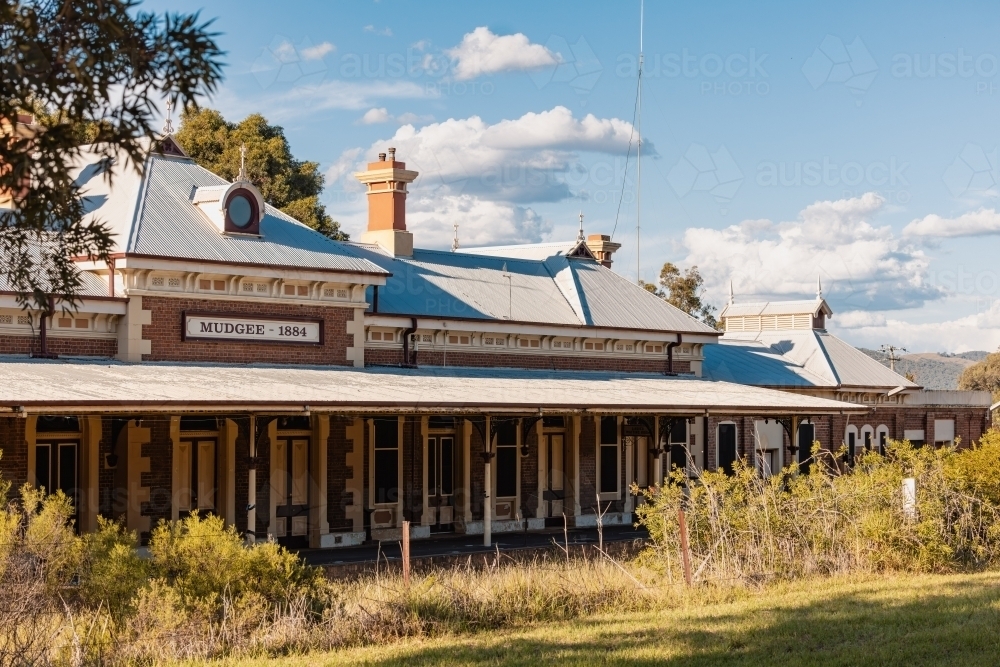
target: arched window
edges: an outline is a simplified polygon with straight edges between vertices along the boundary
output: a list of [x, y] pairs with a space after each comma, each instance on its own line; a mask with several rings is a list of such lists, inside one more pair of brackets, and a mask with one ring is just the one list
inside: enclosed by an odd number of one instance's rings
[[844, 443], [847, 445], [847, 457], [849, 463], [853, 463], [855, 457], [858, 452], [858, 431], [857, 427], [853, 425], [848, 425], [845, 431]]
[[720, 422], [717, 428], [717, 465], [718, 469], [723, 471], [727, 474], [733, 474], [734, 470], [734, 465], [737, 459], [737, 425], [733, 422]]
[[869, 425], [863, 425], [860, 431], [860, 442], [866, 452], [871, 451], [877, 446], [875, 435], [875, 431], [873, 427]]
[[882, 424], [875, 429], [875, 438], [879, 453], [885, 456], [886, 447], [889, 437], [889, 430], [887, 426]]

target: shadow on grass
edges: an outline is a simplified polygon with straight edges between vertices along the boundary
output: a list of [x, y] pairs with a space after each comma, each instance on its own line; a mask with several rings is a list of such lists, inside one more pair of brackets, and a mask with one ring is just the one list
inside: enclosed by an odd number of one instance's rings
[[928, 665], [983, 665], [1000, 663], [1000, 579], [993, 576], [950, 581], [942, 577], [896, 588], [878, 584], [860, 585], [845, 593], [814, 596], [812, 601], [806, 600], [806, 592], [734, 605], [699, 606], [687, 611], [596, 617], [519, 632], [488, 634], [458, 638], [451, 643], [436, 642], [404, 648], [385, 660], [369, 659], [368, 665], [493, 665], [598, 664], [703, 666], [798, 665], [894, 665], [913, 667]]

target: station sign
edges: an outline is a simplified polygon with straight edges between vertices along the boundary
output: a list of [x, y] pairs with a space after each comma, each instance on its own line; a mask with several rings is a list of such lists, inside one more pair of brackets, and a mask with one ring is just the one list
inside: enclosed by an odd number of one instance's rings
[[254, 342], [300, 344], [323, 344], [323, 322], [319, 320], [311, 320], [288, 318], [269, 318], [257, 316], [243, 316], [228, 314], [183, 313], [182, 336], [183, 340], [209, 340], [239, 342]]

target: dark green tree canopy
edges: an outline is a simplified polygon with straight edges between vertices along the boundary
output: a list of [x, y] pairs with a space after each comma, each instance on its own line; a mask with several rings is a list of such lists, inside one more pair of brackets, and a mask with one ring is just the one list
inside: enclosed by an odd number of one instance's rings
[[[109, 161], [123, 154], [138, 169], [150, 145], [157, 140], [158, 103], [165, 95], [185, 106], [195, 104], [199, 95], [213, 91], [221, 77], [221, 54], [207, 23], [199, 23], [198, 15], [156, 14], [140, 11], [136, 0], [5, 0], [0, 6], [0, 191], [13, 196], [12, 207], [0, 209], [0, 279], [17, 292], [22, 306], [49, 310], [53, 295], [59, 295], [66, 307], [74, 306], [81, 281], [72, 258], [82, 256], [106, 261], [114, 244], [107, 224], [100, 220], [83, 221], [85, 209], [80, 187], [72, 176], [84, 142], [90, 142]], [[15, 125], [19, 112], [38, 112], [35, 125], [23, 131]], [[104, 170], [105, 178], [111, 178], [112, 170]]]
[[675, 307], [713, 327], [719, 326], [715, 317], [716, 308], [702, 301], [703, 287], [704, 281], [697, 266], [692, 266], [682, 273], [678, 267], [670, 262], [666, 262], [661, 269], [658, 284], [648, 283], [640, 280], [640, 285], [648, 291], [662, 298]]
[[247, 147], [245, 168], [248, 179], [257, 186], [268, 203], [332, 239], [347, 240], [348, 236], [341, 231], [339, 223], [329, 216], [319, 198], [324, 186], [324, 177], [317, 162], [301, 161], [294, 159], [281, 127], [269, 124], [266, 117], [254, 113], [238, 123], [227, 122], [219, 111], [210, 109], [187, 108], [183, 114], [181, 126], [175, 137], [181, 146], [198, 164], [228, 180], [236, 180], [241, 164], [240, 146]]
[[958, 388], [962, 390], [977, 390], [990, 391], [995, 400], [1000, 400], [1000, 351], [990, 354], [984, 359], [965, 368], [959, 378]]

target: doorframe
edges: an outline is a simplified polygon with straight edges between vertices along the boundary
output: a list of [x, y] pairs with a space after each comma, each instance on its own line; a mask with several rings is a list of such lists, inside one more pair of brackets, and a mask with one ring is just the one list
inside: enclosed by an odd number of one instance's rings
[[[404, 442], [405, 416], [397, 415], [397, 485], [398, 497], [395, 503], [375, 503], [374, 469], [375, 455], [375, 431], [374, 426], [375, 418], [368, 418], [368, 507], [373, 510], [378, 509], [392, 509], [394, 513], [392, 527], [397, 528], [401, 527], [404, 508], [403, 468], [404, 464], [403, 450]], [[392, 415], [387, 415], [384, 419], [390, 419]]]
[[[515, 424], [515, 452], [516, 462], [515, 466], [516, 482], [516, 496], [504, 496], [504, 500], [514, 498], [513, 514], [507, 519], [497, 519], [496, 515], [498, 464], [496, 457], [494, 457], [494, 463], [491, 467], [491, 515], [494, 520], [516, 520], [521, 510], [521, 466], [522, 458], [521, 451], [522, 437], [520, 425], [520, 419]], [[497, 454], [497, 437], [495, 436], [492, 451]]]

